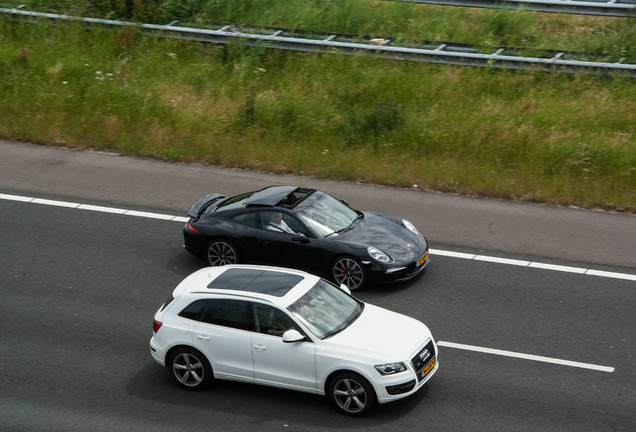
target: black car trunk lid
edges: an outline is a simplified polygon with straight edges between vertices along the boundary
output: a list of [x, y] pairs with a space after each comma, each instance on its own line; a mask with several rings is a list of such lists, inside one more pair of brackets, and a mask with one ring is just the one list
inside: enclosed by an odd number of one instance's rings
[[214, 194], [209, 194], [199, 199], [193, 203], [187, 211], [187, 215], [193, 218], [198, 219], [200, 215], [207, 211], [212, 211], [225, 196], [220, 194], [212, 193]]

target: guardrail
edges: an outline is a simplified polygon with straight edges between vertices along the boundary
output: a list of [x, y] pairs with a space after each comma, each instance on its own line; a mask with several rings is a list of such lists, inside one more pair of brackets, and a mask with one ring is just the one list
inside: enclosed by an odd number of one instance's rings
[[0, 16], [6, 19], [19, 20], [33, 20], [76, 21], [90, 27], [133, 27], [141, 29], [150, 35], [219, 44], [231, 44], [309, 52], [368, 56], [398, 60], [418, 61], [441, 64], [476, 66], [503, 69], [515, 69], [564, 73], [613, 74], [632, 78], [636, 78], [636, 64], [625, 64], [623, 58], [613, 62], [601, 55], [553, 50], [531, 50], [507, 47], [500, 47], [491, 52], [485, 52], [477, 45], [429, 41], [404, 41], [378, 37], [359, 37], [351, 35], [332, 33], [315, 33], [303, 31], [229, 24], [212, 25], [206, 28], [198, 28], [175, 26], [176, 22], [165, 25], [149, 24], [26, 11], [18, 9], [0, 9]]
[[592, 15], [622, 17], [636, 17], [636, 0], [585, 0], [581, 1], [563, 0], [385, 0], [391, 1], [454, 6], [485, 8], [496, 8], [518, 10], [526, 10], [542, 12], [561, 13]]

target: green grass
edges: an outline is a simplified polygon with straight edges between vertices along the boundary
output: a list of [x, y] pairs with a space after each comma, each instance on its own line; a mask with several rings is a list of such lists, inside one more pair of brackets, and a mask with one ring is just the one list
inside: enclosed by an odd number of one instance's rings
[[[52, 145], [102, 149], [128, 154], [410, 187], [442, 191], [636, 212], [636, 83], [631, 79], [441, 66], [329, 54], [322, 55], [238, 47], [227, 47], [143, 37], [132, 30], [88, 32], [77, 25], [33, 25], [0, 22], [0, 137]], [[160, 23], [173, 14], [190, 22], [233, 22], [362, 34], [412, 37], [473, 43], [591, 51], [634, 56], [629, 40], [636, 40], [632, 20], [408, 5], [403, 3], [365, 1], [172, 1], [159, 8], [152, 2], [126, 2], [122, 0], [72, 7], [83, 2], [59, 2], [57, 12], [76, 12], [99, 17], [118, 9], [117, 18], [148, 18]], [[30, 2], [31, 9], [44, 10], [49, 2]]]

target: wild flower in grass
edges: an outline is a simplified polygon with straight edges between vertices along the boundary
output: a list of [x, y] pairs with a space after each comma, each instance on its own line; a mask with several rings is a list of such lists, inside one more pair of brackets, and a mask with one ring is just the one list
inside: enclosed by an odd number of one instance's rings
[[174, 59], [176, 59], [177, 56], [176, 53], [167, 52], [166, 55]]
[[96, 71], [95, 74], [96, 75], [95, 78], [99, 81], [101, 82], [107, 79], [108, 80], [113, 80], [114, 73], [104, 73], [101, 71]]

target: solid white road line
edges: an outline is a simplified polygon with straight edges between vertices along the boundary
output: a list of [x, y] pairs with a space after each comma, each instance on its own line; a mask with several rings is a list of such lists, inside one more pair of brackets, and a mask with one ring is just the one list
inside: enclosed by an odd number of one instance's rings
[[572, 361], [534, 355], [520, 353], [496, 349], [487, 348], [444, 341], [438, 341], [437, 346], [446, 347], [495, 355], [511, 357], [527, 360], [542, 362], [567, 366], [594, 370], [604, 372], [611, 373], [615, 371], [615, 367], [610, 367]]
[[[429, 249], [429, 253], [433, 255], [487, 262], [506, 265], [510, 265], [542, 269], [555, 271], [575, 273], [608, 278], [628, 280], [636, 281], [636, 274], [602, 271], [576, 267], [565, 266], [536, 262], [458, 252], [436, 249]], [[37, 198], [5, 194], [0, 193], [0, 199], [70, 208], [93, 211], [134, 216], [164, 220], [175, 221], [184, 223], [188, 221], [188, 217], [177, 216], [164, 214], [144, 212], [118, 208], [106, 207], [70, 202]]]

